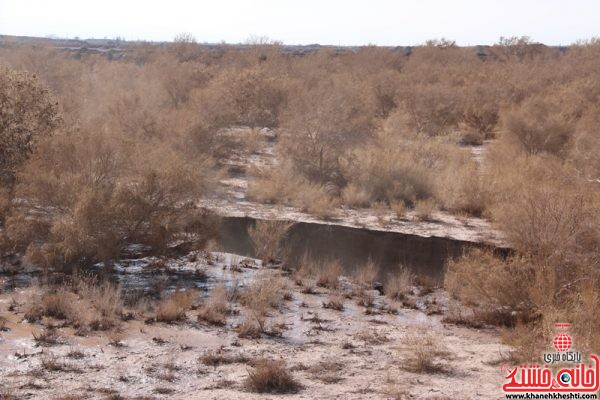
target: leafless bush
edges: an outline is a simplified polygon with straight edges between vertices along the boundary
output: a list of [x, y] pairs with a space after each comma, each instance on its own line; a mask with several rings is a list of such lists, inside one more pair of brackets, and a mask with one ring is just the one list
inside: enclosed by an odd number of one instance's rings
[[[172, 149], [161, 147], [146, 148], [143, 154], [139, 152], [130, 153], [128, 165], [124, 164], [125, 160], [124, 147], [99, 136], [75, 136], [63, 135], [39, 145], [39, 156], [33, 159], [25, 166], [19, 188], [20, 193], [46, 207], [53, 207], [56, 211], [52, 217], [44, 244], [31, 243], [28, 253], [32, 255], [32, 259], [47, 267], [64, 268], [77, 263], [87, 264], [99, 260], [110, 260], [118, 257], [127, 242], [134, 241], [151, 244], [159, 251], [177, 234], [189, 228], [194, 220], [200, 227], [204, 226], [202, 219], [196, 219], [191, 210], [182, 209], [179, 204], [195, 193], [202, 178], [177, 156]], [[206, 239], [201, 230], [199, 238]]]
[[290, 104], [283, 117], [283, 126], [287, 134], [284, 138], [284, 150], [290, 157], [296, 170], [312, 182], [340, 182], [340, 159], [345, 149], [369, 135], [372, 127], [375, 110], [373, 98], [349, 76], [333, 76], [326, 84], [309, 87], [304, 86], [297, 89], [296, 95], [290, 99]]
[[248, 233], [253, 243], [256, 254], [266, 263], [270, 263], [275, 262], [281, 258], [281, 245], [290, 228], [292, 227], [292, 223], [285, 221], [279, 221], [257, 220], [253, 226], [248, 227]]
[[0, 171], [4, 180], [6, 173], [14, 172], [16, 167], [30, 155], [37, 140], [52, 133], [60, 123], [60, 119], [57, 102], [45, 87], [41, 84], [36, 76], [11, 70], [5, 67], [0, 67], [0, 128]]
[[510, 139], [517, 141], [527, 153], [534, 154], [544, 152], [557, 155], [565, 154], [568, 150], [567, 146], [573, 134], [574, 126], [567, 116], [562, 115], [560, 105], [550, 100], [546, 100], [542, 98], [531, 98], [522, 103], [519, 108], [514, 109], [503, 115], [503, 125], [510, 136]]

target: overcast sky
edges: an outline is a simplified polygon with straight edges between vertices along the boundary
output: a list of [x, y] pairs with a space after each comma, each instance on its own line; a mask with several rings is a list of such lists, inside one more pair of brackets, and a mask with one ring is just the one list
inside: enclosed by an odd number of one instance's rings
[[160, 41], [171, 40], [179, 33], [190, 33], [200, 42], [243, 42], [252, 35], [263, 36], [289, 44], [303, 44], [362, 45], [371, 43], [381, 45], [415, 45], [430, 39], [443, 37], [457, 41], [459, 45], [490, 44], [496, 42], [500, 36], [530, 36], [533, 40], [553, 45], [566, 44], [600, 35], [600, 0], [369, 0], [303, 0], [299, 1], [271, 0], [225, 0], [199, 1], [170, 0], [166, 1], [144, 0], [0, 0], [0, 34], [92, 38], [106, 38], [123, 37], [129, 40], [139, 39]]

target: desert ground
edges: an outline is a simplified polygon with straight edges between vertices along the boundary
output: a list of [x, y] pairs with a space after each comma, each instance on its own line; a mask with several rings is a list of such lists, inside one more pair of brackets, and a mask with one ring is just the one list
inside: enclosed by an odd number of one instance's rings
[[[68, 320], [45, 317], [36, 323], [26, 320], [26, 306], [41, 289], [38, 285], [3, 292], [0, 298], [2, 325], [0, 352], [4, 395], [8, 398], [94, 399], [145, 399], [158, 398], [203, 399], [262, 399], [266, 395], [249, 391], [249, 376], [261, 360], [277, 361], [293, 378], [298, 387], [280, 388], [285, 394], [272, 394], [268, 398], [355, 399], [403, 399], [498, 398], [502, 377], [499, 364], [510, 348], [501, 344], [498, 332], [490, 327], [477, 329], [445, 322], [445, 315], [457, 316], [443, 289], [409, 284], [397, 300], [387, 297], [363, 283], [340, 275], [337, 282], [324, 282], [324, 276], [287, 272], [275, 267], [262, 267], [260, 261], [223, 253], [189, 255], [160, 267], [150, 260], [138, 260], [119, 267], [120, 275], [135, 274], [146, 268], [160, 268], [205, 275], [189, 308], [172, 322], [156, 321], [156, 311], [140, 305], [124, 311], [118, 324], [109, 331], [79, 333]], [[222, 322], [211, 323], [198, 318], [202, 306], [218, 300], [211, 295], [215, 287], [225, 288], [230, 301]], [[265, 313], [259, 318], [264, 326], [246, 338], [239, 328], [251, 313]], [[263, 298], [266, 303], [248, 307], [239, 303], [246, 293]], [[168, 300], [170, 288], [162, 296]]]

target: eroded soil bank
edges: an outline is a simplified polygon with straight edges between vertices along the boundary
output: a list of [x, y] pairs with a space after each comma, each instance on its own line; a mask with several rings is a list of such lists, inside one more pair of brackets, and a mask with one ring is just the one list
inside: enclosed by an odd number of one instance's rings
[[[293, 265], [306, 258], [313, 262], [325, 262], [329, 260], [336, 260], [340, 262], [348, 275], [365, 266], [369, 260], [376, 264], [380, 272], [379, 279], [384, 280], [387, 275], [396, 273], [400, 265], [408, 267], [416, 274], [428, 276], [437, 280], [442, 278], [447, 261], [475, 247], [486, 247], [495, 249], [500, 254], [506, 254], [509, 250], [504, 247], [496, 247], [490, 244], [457, 239], [451, 237], [425, 236], [394, 231], [376, 230], [341, 225], [306, 222], [296, 222], [282, 242], [285, 255]], [[248, 230], [257, 220], [249, 217], [223, 217], [220, 230], [219, 246], [223, 251], [240, 254], [250, 257], [256, 257], [252, 241], [248, 234]]]

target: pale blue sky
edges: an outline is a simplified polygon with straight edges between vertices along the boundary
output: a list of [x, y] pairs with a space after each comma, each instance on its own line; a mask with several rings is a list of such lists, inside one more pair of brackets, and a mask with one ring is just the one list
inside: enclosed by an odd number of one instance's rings
[[152, 0], [0, 0], [0, 34], [39, 36], [55, 35], [63, 37], [99, 38], [120, 36], [130, 40], [172, 40], [177, 33], [187, 32], [193, 34], [199, 42], [243, 42], [251, 35], [264, 36], [290, 44], [304, 44], [315, 43], [339, 45], [359, 45], [373, 43], [380, 45], [412, 45], [421, 43], [428, 39], [444, 37], [455, 40], [461, 45], [488, 44], [496, 42], [500, 36], [530, 36], [533, 40], [553, 45], [566, 44], [600, 35], [600, 0], [594, 0], [446, 0], [373, 0], [369, 1], [349, 0], [305, 0], [301, 1], [269, 0], [244, 1], [240, 0], [189, 1], [179, 0], [158, 1]]

